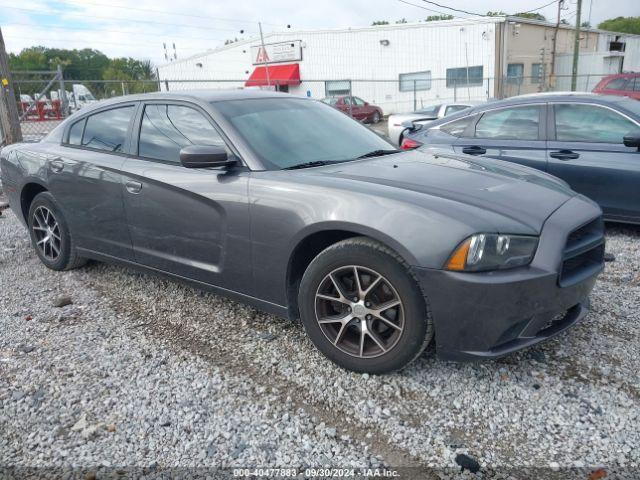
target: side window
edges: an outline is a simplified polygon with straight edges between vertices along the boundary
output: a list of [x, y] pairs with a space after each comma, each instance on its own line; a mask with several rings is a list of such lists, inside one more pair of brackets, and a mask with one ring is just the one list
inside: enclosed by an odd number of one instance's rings
[[72, 125], [69, 131], [68, 144], [73, 145], [81, 145], [83, 132], [85, 125], [87, 119], [83, 118]]
[[453, 136], [458, 137], [463, 137], [464, 132], [467, 128], [474, 120], [475, 116], [471, 115], [451, 122], [441, 126], [440, 130], [445, 132]]
[[637, 92], [640, 92], [640, 77], [635, 77], [634, 81], [634, 83], [635, 81], [633, 90]]
[[539, 112], [539, 106], [524, 106], [526, 107], [507, 108], [485, 113], [476, 125], [475, 138], [497, 139], [538, 140]]
[[624, 90], [626, 86], [627, 82], [627, 78], [615, 78], [606, 84], [605, 89], [618, 90]]
[[134, 108], [133, 106], [126, 106], [112, 109], [95, 114], [88, 117], [82, 138], [82, 146], [112, 152], [122, 152], [129, 128], [129, 124]]
[[138, 156], [180, 163], [179, 154], [181, 148], [191, 145], [225, 145], [221, 137], [205, 116], [195, 109], [185, 106], [161, 104], [150, 104], [145, 106], [143, 118], [141, 124], [138, 151]]
[[556, 137], [557, 141], [588, 142], [622, 144], [624, 135], [638, 130], [638, 126], [630, 120], [609, 109], [592, 105], [570, 104], [560, 104], [554, 106], [555, 115]]
[[344, 97], [343, 99], [343, 103], [346, 105], [350, 105], [351, 103], [351, 98], [349, 97]]
[[361, 99], [359, 97], [355, 97], [353, 98], [355, 105], [360, 106], [364, 106], [365, 102]]
[[447, 116], [457, 112], [465, 109], [470, 107], [463, 105], [451, 105], [446, 107], [444, 116]]

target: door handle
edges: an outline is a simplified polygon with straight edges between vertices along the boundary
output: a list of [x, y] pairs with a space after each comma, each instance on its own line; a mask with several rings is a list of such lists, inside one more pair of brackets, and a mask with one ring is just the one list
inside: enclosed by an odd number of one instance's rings
[[128, 192], [134, 194], [138, 194], [141, 192], [142, 188], [142, 183], [135, 181], [128, 181], [124, 184]]
[[59, 173], [63, 170], [64, 166], [64, 162], [60, 159], [57, 159], [50, 161], [50, 165], [51, 169], [54, 173]]
[[473, 155], [481, 155], [486, 153], [486, 149], [482, 147], [478, 146], [471, 146], [467, 147], [464, 147], [462, 150], [463, 153]]
[[577, 159], [580, 157], [579, 153], [574, 152], [570, 150], [562, 150], [558, 151], [550, 152], [549, 155], [550, 157], [561, 160], [566, 161], [566, 160]]

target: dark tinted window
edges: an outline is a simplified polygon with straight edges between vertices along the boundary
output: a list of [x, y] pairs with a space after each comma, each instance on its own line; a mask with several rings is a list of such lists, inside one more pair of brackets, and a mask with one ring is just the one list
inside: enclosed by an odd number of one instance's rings
[[81, 145], [82, 137], [83, 132], [86, 119], [82, 119], [72, 125], [69, 132], [69, 136], [68, 143], [72, 145]]
[[525, 106], [527, 107], [507, 108], [485, 113], [476, 125], [475, 138], [500, 139], [538, 140], [539, 110], [539, 106]]
[[456, 120], [440, 127], [440, 130], [445, 132], [456, 137], [461, 137], [468, 126], [472, 123], [475, 118], [474, 116], [469, 116], [458, 120]]
[[303, 163], [314, 161], [347, 161], [369, 152], [381, 149], [394, 149], [392, 145], [358, 122], [353, 120], [339, 111], [320, 102], [310, 100], [291, 98], [265, 98], [216, 102], [214, 106], [233, 126], [238, 133], [257, 156], [271, 169], [280, 169]]
[[105, 111], [92, 115], [88, 117], [82, 141], [82, 145], [92, 148], [114, 152], [122, 152], [129, 126], [129, 122], [134, 109], [133, 106], [128, 106]]
[[224, 145], [224, 141], [215, 129], [203, 114], [193, 108], [175, 105], [153, 104], [145, 107], [141, 126], [138, 153], [142, 157], [171, 161], [176, 163], [180, 162], [179, 155], [180, 149], [189, 145]]
[[592, 142], [622, 144], [624, 136], [630, 133], [639, 131], [637, 125], [620, 114], [607, 108], [590, 105], [555, 105], [556, 140], [561, 141]]
[[628, 80], [625, 78], [617, 78], [607, 83], [608, 84], [604, 87], [607, 89], [616, 90], [625, 90], [626, 85]]

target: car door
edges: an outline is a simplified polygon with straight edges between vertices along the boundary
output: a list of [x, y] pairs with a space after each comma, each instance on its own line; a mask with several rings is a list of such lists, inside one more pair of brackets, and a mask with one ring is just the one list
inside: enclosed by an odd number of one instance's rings
[[102, 109], [73, 122], [64, 134], [62, 144], [51, 151], [48, 160], [48, 178], [50, 191], [59, 202], [79, 247], [104, 254], [128, 260], [133, 258], [132, 246], [122, 203], [122, 167], [129, 149], [129, 134], [136, 106], [135, 102]]
[[545, 104], [525, 104], [498, 108], [481, 113], [475, 125], [465, 130], [465, 134], [454, 144], [454, 149], [458, 152], [474, 155], [478, 155], [516, 163], [542, 170], [546, 170], [545, 120], [546, 108]]
[[640, 154], [637, 148], [627, 147], [623, 144], [623, 137], [627, 134], [640, 131], [640, 126], [631, 118], [607, 106], [592, 104], [568, 103], [554, 103], [550, 118], [550, 138], [548, 142], [548, 172], [566, 181], [574, 190], [591, 198], [599, 204], [608, 218], [622, 220], [640, 220]]
[[141, 105], [137, 116], [132, 156], [125, 161], [124, 170], [126, 174], [122, 184], [124, 203], [136, 261], [140, 264], [187, 278], [241, 292], [247, 292], [251, 283], [248, 198], [247, 194], [249, 173], [247, 169], [240, 166], [227, 169], [201, 168], [185, 168], [180, 162], [180, 148], [190, 145], [224, 145], [231, 156], [237, 156], [229, 146], [207, 112], [192, 103], [152, 101]]
[[357, 111], [357, 118], [360, 120], [365, 120], [371, 117], [376, 109], [372, 106], [367, 104], [365, 101], [358, 97], [353, 97], [354, 105]]

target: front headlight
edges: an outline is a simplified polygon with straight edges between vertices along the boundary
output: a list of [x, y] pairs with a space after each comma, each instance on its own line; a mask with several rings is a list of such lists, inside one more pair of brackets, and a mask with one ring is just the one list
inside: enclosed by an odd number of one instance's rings
[[456, 271], [483, 271], [513, 268], [529, 264], [534, 257], [539, 238], [531, 236], [509, 235], [483, 233], [471, 236], [459, 245], [448, 260], [445, 269]]

